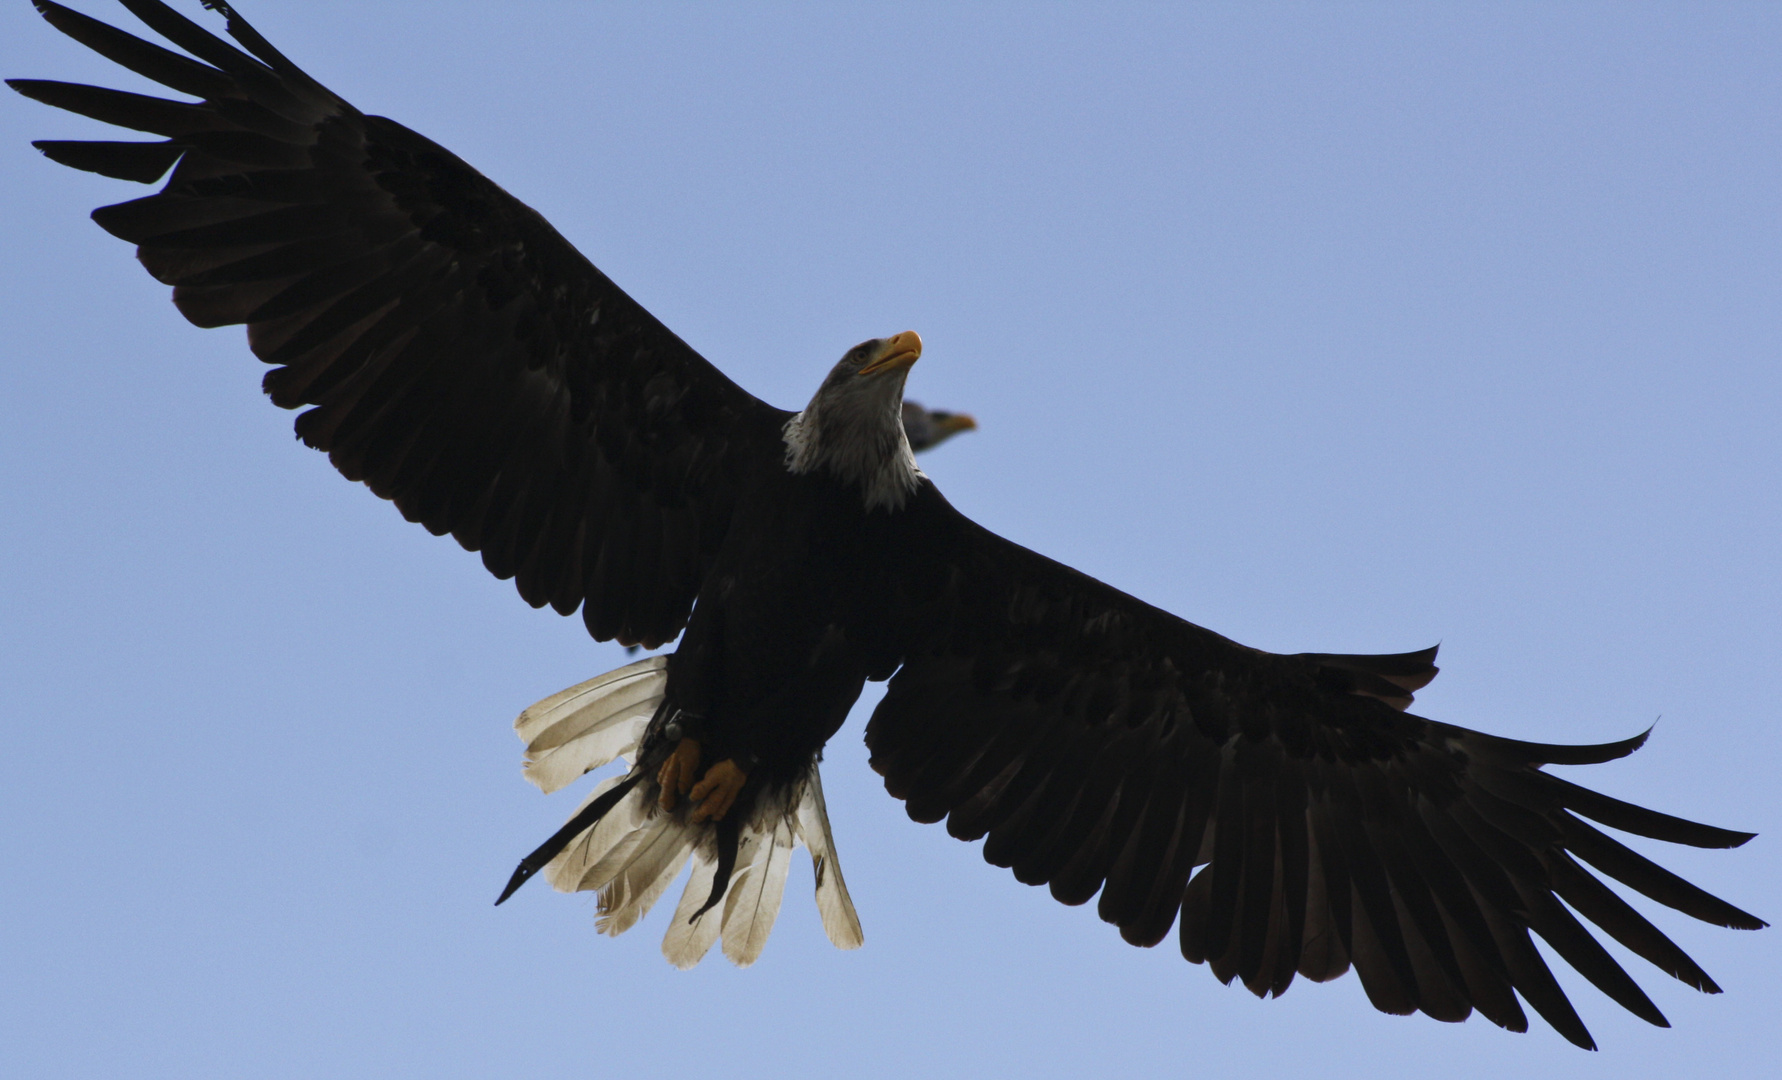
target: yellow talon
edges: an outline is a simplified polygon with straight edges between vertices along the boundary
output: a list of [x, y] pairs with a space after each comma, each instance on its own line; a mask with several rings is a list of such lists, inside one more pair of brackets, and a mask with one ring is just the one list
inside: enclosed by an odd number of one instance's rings
[[700, 763], [701, 747], [697, 740], [683, 737], [662, 765], [657, 776], [660, 787], [659, 805], [664, 811], [673, 809], [677, 795], [685, 794], [693, 784]]
[[692, 789], [689, 798], [697, 804], [691, 816], [691, 822], [698, 823], [706, 820], [719, 821], [727, 814], [747, 780], [747, 774], [729, 758], [712, 766]]

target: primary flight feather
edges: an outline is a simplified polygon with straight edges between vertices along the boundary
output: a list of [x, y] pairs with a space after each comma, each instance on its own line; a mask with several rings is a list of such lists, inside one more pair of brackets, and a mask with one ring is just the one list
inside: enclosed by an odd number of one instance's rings
[[25, 96], [156, 138], [36, 143], [55, 162], [121, 179], [165, 183], [158, 193], [95, 211], [200, 327], [245, 324], [274, 403], [298, 410], [297, 435], [433, 533], [450, 534], [534, 605], [580, 614], [595, 639], [675, 647], [529, 707], [517, 721], [532, 781], [552, 791], [616, 760], [626, 765], [516, 871], [502, 899], [541, 869], [558, 888], [598, 891], [601, 930], [622, 933], [693, 867], [663, 947], [671, 962], [690, 967], [716, 943], [738, 964], [756, 959], [775, 920], [793, 846], [811, 850], [824, 929], [843, 948], [862, 942], [823, 803], [817, 760], [869, 679], [891, 681], [866, 730], [873, 765], [913, 818], [984, 843], [984, 858], [1071, 905], [1091, 901], [1129, 943], [1154, 946], [1177, 927], [1182, 955], [1263, 996], [1354, 969], [1378, 1009], [1527, 1029], [1523, 1002], [1578, 1046], [1594, 1044], [1530, 937], [1531, 931], [1610, 998], [1657, 1025], [1665, 1018], [1577, 916], [1691, 987], [1719, 990], [1699, 966], [1597, 875], [1707, 922], [1751, 929], [1765, 924], [1656, 865], [1590, 823], [1673, 843], [1731, 848], [1750, 838], [1605, 797], [1544, 772], [1543, 765], [1604, 762], [1636, 750], [1645, 736], [1593, 747], [1522, 743], [1424, 719], [1405, 711], [1435, 672], [1434, 649], [1395, 655], [1273, 654], [1241, 646], [990, 533], [952, 509], [912, 457], [912, 419], [937, 439], [971, 426], [969, 417], [911, 413], [902, 391], [923, 344], [913, 332], [872, 339], [849, 350], [797, 413], [750, 396], [641, 308], [535, 213], [443, 148], [393, 121], [361, 112], [304, 74], [222, 2], [232, 46], [156, 0], [121, 2], [180, 53], [41, 0], [53, 27], [194, 102], [42, 80], [9, 80]]

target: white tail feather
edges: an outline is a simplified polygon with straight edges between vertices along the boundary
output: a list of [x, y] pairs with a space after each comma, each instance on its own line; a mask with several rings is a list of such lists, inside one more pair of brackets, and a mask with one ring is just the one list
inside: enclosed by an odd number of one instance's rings
[[691, 829], [678, 827], [670, 819], [662, 818], [669, 826], [657, 829], [648, 843], [639, 845], [637, 852], [599, 895], [599, 916], [595, 925], [599, 932], [615, 936], [628, 929], [650, 910], [678, 875], [691, 854], [698, 833]]
[[666, 657], [653, 656], [607, 673], [547, 698], [524, 710], [515, 721], [516, 734], [527, 744], [524, 775], [548, 794], [588, 772], [621, 757], [631, 760], [646, 727], [666, 692]]
[[[629, 817], [627, 804], [632, 801], [627, 797], [593, 827], [581, 833], [544, 868], [545, 876], [558, 891], [570, 892], [586, 887], [582, 884], [589, 870], [599, 862], [636, 827], [636, 822]], [[601, 782], [577, 808], [576, 813], [623, 781], [623, 777], [611, 777]]]
[[[679, 969], [694, 967], [722, 935], [724, 954], [740, 967], [752, 964], [762, 953], [781, 906], [793, 849], [801, 843], [811, 850], [818, 908], [827, 937], [839, 948], [854, 949], [864, 942], [861, 928], [838, 863], [817, 767], [814, 762], [804, 782], [764, 793], [740, 833], [737, 859], [723, 903], [694, 922], [688, 921], [708, 900], [715, 876], [717, 857], [713, 827], [658, 811], [654, 781], [640, 782], [594, 825], [578, 836], [545, 867], [546, 877], [558, 891], [595, 891], [598, 895], [597, 930], [613, 936], [625, 932], [649, 912], [691, 858], [692, 871], [662, 944], [665, 957]], [[548, 793], [618, 758], [631, 763], [666, 690], [666, 659], [650, 657], [565, 690], [524, 710], [514, 726], [527, 747], [525, 776]], [[617, 775], [600, 782], [577, 811], [626, 779]]]
[[662, 945], [663, 954], [676, 969], [687, 970], [698, 964], [718, 938], [721, 919], [715, 911], [709, 911], [695, 920], [693, 916], [702, 907], [712, 888], [716, 869], [716, 854], [708, 843], [695, 853], [692, 872], [680, 901], [673, 915]]
[[815, 890], [819, 912], [826, 935], [835, 947], [846, 950], [858, 948], [864, 943], [863, 931], [846, 885], [836, 853], [818, 768], [814, 763], [796, 811], [795, 823], [797, 837], [810, 851], [816, 885]]
[[738, 967], [747, 967], [758, 959], [770, 934], [780, 908], [794, 848], [793, 830], [787, 814], [780, 810], [767, 821], [757, 821], [742, 833], [750, 849], [739, 853], [737, 871], [728, 889], [722, 926], [723, 952]]

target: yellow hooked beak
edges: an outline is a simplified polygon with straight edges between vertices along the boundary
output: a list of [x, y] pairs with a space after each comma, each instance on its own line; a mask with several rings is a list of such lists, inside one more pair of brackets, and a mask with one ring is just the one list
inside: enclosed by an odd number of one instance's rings
[[906, 370], [919, 359], [922, 351], [922, 341], [915, 331], [907, 331], [895, 335], [886, 340], [885, 348], [881, 355], [861, 368], [857, 374], [861, 376], [871, 375], [890, 370]]

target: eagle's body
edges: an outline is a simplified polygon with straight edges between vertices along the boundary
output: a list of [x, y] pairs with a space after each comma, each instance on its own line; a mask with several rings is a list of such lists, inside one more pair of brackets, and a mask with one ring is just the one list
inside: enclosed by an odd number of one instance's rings
[[824, 927], [838, 946], [861, 943], [823, 806], [818, 761], [869, 678], [890, 683], [866, 730], [873, 766], [913, 818], [983, 844], [984, 858], [1070, 905], [1088, 902], [1132, 944], [1155, 946], [1175, 927], [1183, 956], [1263, 996], [1354, 969], [1378, 1009], [1527, 1028], [1523, 1001], [1579, 1046], [1592, 1041], [1529, 935], [1537, 934], [1603, 993], [1654, 1024], [1665, 1018], [1580, 920], [1698, 990], [1719, 989], [1676, 945], [1584, 866], [1703, 921], [1753, 929], [1763, 922], [1660, 868], [1590, 823], [1679, 844], [1730, 848], [1750, 837], [1617, 801], [1548, 774], [1545, 764], [1596, 764], [1632, 752], [1645, 736], [1595, 747], [1519, 742], [1426, 719], [1405, 711], [1435, 673], [1433, 649], [1393, 655], [1271, 654], [1237, 644], [988, 532], [954, 509], [915, 464], [904, 423], [903, 383], [922, 346], [909, 332], [851, 348], [797, 414], [756, 400], [659, 323], [531, 210], [446, 150], [392, 120], [364, 114], [307, 76], [220, 2], [237, 50], [155, 0], [122, 1], [182, 55], [41, 0], [50, 23], [111, 59], [195, 100], [181, 102], [43, 80], [13, 80], [23, 94], [162, 141], [38, 143], [56, 161], [107, 176], [166, 185], [150, 196], [95, 211], [200, 327], [245, 324], [273, 403], [298, 410], [297, 434], [412, 520], [454, 538], [533, 605], [580, 615], [594, 638], [677, 648], [561, 692], [520, 715], [529, 778], [548, 791], [621, 760], [558, 834], [521, 863], [508, 892], [542, 868], [559, 888], [598, 891], [605, 931], [633, 926], [690, 862], [693, 870], [663, 947], [675, 964], [695, 964], [721, 934], [727, 956], [752, 962], [771, 930], [794, 844], [811, 848]]
[[840, 726], [868, 677], [887, 678], [898, 664], [898, 650], [882, 633], [889, 604], [887, 580], [909, 547], [919, 518], [911, 509], [866, 509], [859, 488], [825, 475], [798, 475], [782, 470], [764, 478], [737, 522], [736, 539], [718, 557], [673, 660], [668, 692], [671, 706], [704, 718], [716, 743], [759, 760], [761, 773], [783, 780], [797, 776]]
[[[887, 679], [900, 662], [904, 636], [893, 631], [898, 611], [892, 593], [933, 514], [917, 512], [940, 497], [916, 466], [896, 409], [875, 408], [859, 416], [824, 415], [821, 391], [808, 409], [786, 422], [779, 460], [765, 456], [738, 491], [737, 509], [671, 665], [665, 715], [684, 714], [683, 728], [699, 727], [719, 758], [744, 757], [752, 775], [783, 784], [804, 774], [816, 754], [840, 726], [868, 678]], [[877, 341], [861, 344], [837, 369], [830, 382], [865, 378], [868, 405], [897, 402], [906, 369], [860, 377], [855, 370], [886, 347]], [[898, 335], [911, 341], [912, 361], [920, 347], [915, 335]]]

